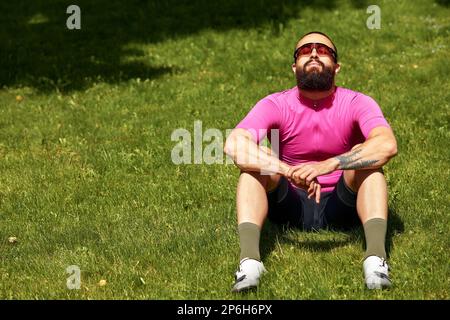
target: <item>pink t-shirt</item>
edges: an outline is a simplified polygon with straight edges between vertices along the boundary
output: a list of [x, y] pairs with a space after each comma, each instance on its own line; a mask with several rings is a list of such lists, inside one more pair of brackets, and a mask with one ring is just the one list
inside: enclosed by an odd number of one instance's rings
[[[236, 127], [249, 130], [258, 144], [266, 134], [273, 145], [270, 129], [279, 129], [279, 153], [280, 160], [290, 165], [294, 165], [302, 163], [315, 163], [347, 152], [356, 144], [364, 142], [372, 129], [379, 126], [390, 127], [377, 103], [369, 96], [338, 86], [333, 94], [317, 102], [299, 95], [298, 87], [272, 94], [260, 100]], [[337, 170], [329, 174], [318, 177], [323, 192], [332, 191], [342, 174], [342, 170]]]

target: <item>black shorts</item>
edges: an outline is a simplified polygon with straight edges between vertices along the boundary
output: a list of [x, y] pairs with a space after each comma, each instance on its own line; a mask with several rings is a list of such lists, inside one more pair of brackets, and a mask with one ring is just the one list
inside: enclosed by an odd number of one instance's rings
[[324, 228], [341, 229], [351, 229], [361, 224], [356, 209], [356, 194], [346, 185], [342, 174], [334, 190], [330, 192], [322, 192], [319, 205], [314, 198], [308, 199], [306, 191], [292, 186], [285, 177], [281, 178], [277, 188], [267, 194], [269, 205], [268, 219], [275, 224], [280, 224], [303, 229], [308, 231], [319, 230]]

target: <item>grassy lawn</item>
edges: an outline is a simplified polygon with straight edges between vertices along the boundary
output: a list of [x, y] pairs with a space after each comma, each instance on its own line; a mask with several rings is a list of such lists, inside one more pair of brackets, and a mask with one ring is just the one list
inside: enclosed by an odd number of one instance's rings
[[[0, 99], [0, 299], [439, 299], [450, 299], [449, 175], [450, 63], [450, 8], [447, 1], [377, 1], [381, 11], [381, 30], [369, 30], [366, 26], [368, 1], [356, 1], [222, 1], [117, 1], [75, 1], [81, 8], [81, 30], [66, 29], [68, 1], [27, 1], [1, 2]], [[258, 291], [239, 296], [230, 294], [239, 255], [235, 207], [235, 190], [239, 171], [231, 164], [174, 165], [171, 160], [171, 133], [179, 127], [194, 132], [194, 121], [201, 120], [203, 129], [216, 128], [226, 135], [261, 97], [296, 85], [290, 68], [293, 49], [300, 34], [317, 29], [330, 34], [338, 48], [342, 67], [336, 84], [370, 95], [380, 104], [398, 139], [399, 155], [384, 169], [389, 183], [390, 220], [387, 241], [394, 287], [390, 291], [370, 292], [364, 289], [362, 269], [364, 238], [362, 228], [348, 233], [284, 231], [266, 223], [262, 236], [262, 253], [267, 272]], [[67, 266], [76, 265], [81, 268], [81, 289], [72, 291], [66, 288]]]

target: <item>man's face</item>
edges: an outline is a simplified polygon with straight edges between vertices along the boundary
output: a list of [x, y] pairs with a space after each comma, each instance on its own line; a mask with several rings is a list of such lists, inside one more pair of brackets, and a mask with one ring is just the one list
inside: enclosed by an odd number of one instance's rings
[[[332, 56], [324, 55], [319, 55], [316, 49], [313, 49], [310, 54], [305, 55], [299, 54], [297, 57], [296, 63], [292, 65], [293, 70], [296, 76], [298, 88], [302, 90], [313, 91], [326, 91], [332, 88], [334, 81], [334, 75], [338, 72], [340, 67], [339, 64], [334, 62], [334, 58]], [[326, 37], [320, 34], [310, 34], [301, 39], [297, 44], [296, 49], [307, 43], [321, 43], [333, 49], [334, 47], [330, 40]]]

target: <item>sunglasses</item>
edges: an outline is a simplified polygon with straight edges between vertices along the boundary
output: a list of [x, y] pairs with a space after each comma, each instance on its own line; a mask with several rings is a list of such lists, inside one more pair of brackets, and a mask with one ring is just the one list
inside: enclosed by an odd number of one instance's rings
[[332, 57], [335, 63], [337, 63], [337, 52], [331, 48], [324, 44], [320, 43], [308, 43], [301, 46], [295, 50], [294, 55], [294, 64], [297, 60], [298, 56], [310, 55], [312, 53], [313, 49], [316, 49], [317, 54], [320, 56], [328, 56]]

